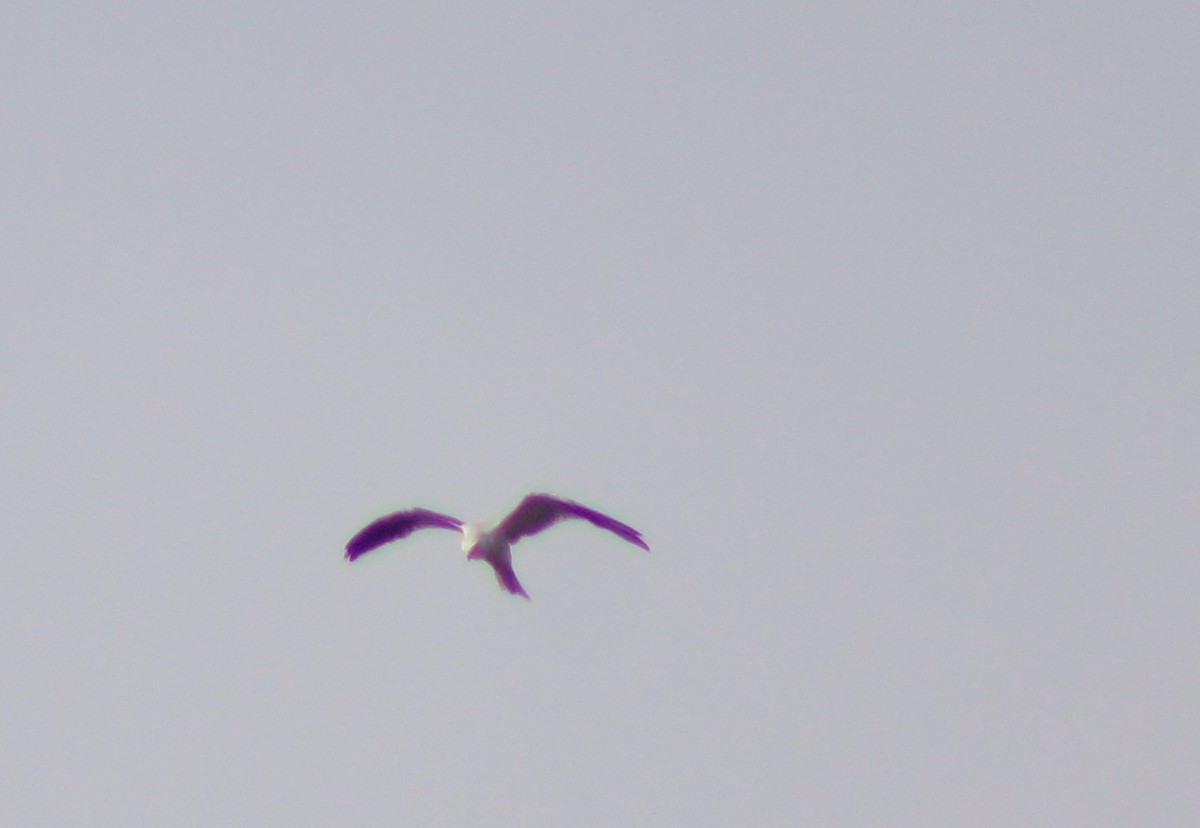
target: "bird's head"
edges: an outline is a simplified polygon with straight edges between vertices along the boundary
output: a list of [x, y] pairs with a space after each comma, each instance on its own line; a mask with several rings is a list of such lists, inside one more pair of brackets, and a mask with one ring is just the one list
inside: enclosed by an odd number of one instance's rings
[[480, 524], [470, 523], [462, 526], [462, 549], [469, 559], [473, 559], [484, 556], [480, 547], [480, 542], [486, 531], [486, 527]]

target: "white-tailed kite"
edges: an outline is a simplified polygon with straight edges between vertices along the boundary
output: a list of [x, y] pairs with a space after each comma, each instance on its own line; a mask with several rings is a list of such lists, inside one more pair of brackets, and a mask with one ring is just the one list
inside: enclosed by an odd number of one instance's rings
[[416, 508], [394, 513], [375, 520], [360, 531], [346, 544], [346, 558], [351, 561], [387, 543], [406, 537], [414, 531], [426, 528], [440, 528], [456, 530], [462, 533], [462, 549], [469, 559], [482, 559], [491, 565], [502, 588], [513, 594], [529, 597], [519, 582], [512, 567], [510, 546], [523, 537], [535, 534], [566, 518], [584, 519], [647, 551], [650, 549], [637, 530], [608, 516], [574, 502], [545, 494], [530, 494], [493, 529], [480, 524], [464, 524], [460, 519], [421, 508]]

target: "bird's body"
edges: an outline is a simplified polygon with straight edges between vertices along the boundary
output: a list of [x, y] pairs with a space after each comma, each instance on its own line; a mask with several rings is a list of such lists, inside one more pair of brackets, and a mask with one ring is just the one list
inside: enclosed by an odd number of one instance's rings
[[424, 528], [454, 529], [462, 533], [462, 549], [469, 560], [482, 559], [491, 565], [501, 587], [513, 594], [529, 597], [519, 582], [511, 564], [511, 545], [523, 537], [538, 533], [564, 518], [579, 518], [612, 532], [628, 542], [649, 551], [648, 547], [637, 530], [608, 516], [577, 503], [545, 494], [530, 494], [495, 528], [474, 523], [467, 524], [453, 517], [421, 508], [410, 509], [382, 517], [363, 528], [346, 545], [346, 558], [351, 561], [387, 543], [406, 537], [414, 531]]
[[528, 595], [520, 584], [511, 563], [511, 544], [500, 532], [480, 524], [467, 524], [463, 526], [462, 549], [469, 560], [482, 559], [491, 565], [501, 586], [511, 593], [520, 595], [528, 599]]

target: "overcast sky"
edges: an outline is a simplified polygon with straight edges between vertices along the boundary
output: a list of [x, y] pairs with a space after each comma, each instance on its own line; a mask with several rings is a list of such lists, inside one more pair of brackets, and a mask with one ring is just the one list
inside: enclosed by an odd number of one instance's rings
[[[433, 826], [1182, 825], [1200, 821], [1200, 114], [1200, 8], [1194, 3], [240, 3], [6, 3], [0, 11], [0, 653], [0, 821], [7, 825], [429, 825]], [[530, 490], [567, 495], [641, 529], [651, 555], [584, 524], [563, 525], [517, 546], [514, 563], [532, 602], [501, 593], [486, 564], [464, 560], [453, 534], [429, 531], [349, 565], [341, 556], [346, 539], [373, 517], [416, 504], [473, 520], [497, 520]]]

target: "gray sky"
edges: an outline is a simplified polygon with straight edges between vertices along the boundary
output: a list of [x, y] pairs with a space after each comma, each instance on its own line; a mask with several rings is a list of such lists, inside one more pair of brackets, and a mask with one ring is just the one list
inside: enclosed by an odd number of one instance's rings
[[[7, 4], [0, 13], [2, 269], [0, 483], [0, 817], [6, 825], [1180, 825], [1200, 820], [1200, 417], [1199, 13], [1194, 3], [653, 4], [233, 4]], [[502, 594], [485, 564], [465, 561], [452, 534], [427, 532], [349, 566], [340, 556], [347, 537], [378, 514], [418, 504], [470, 519], [498, 519], [528, 491], [553, 491], [609, 512], [645, 532], [650, 556], [584, 525], [565, 525], [518, 546], [514, 557], [531, 603]]]

